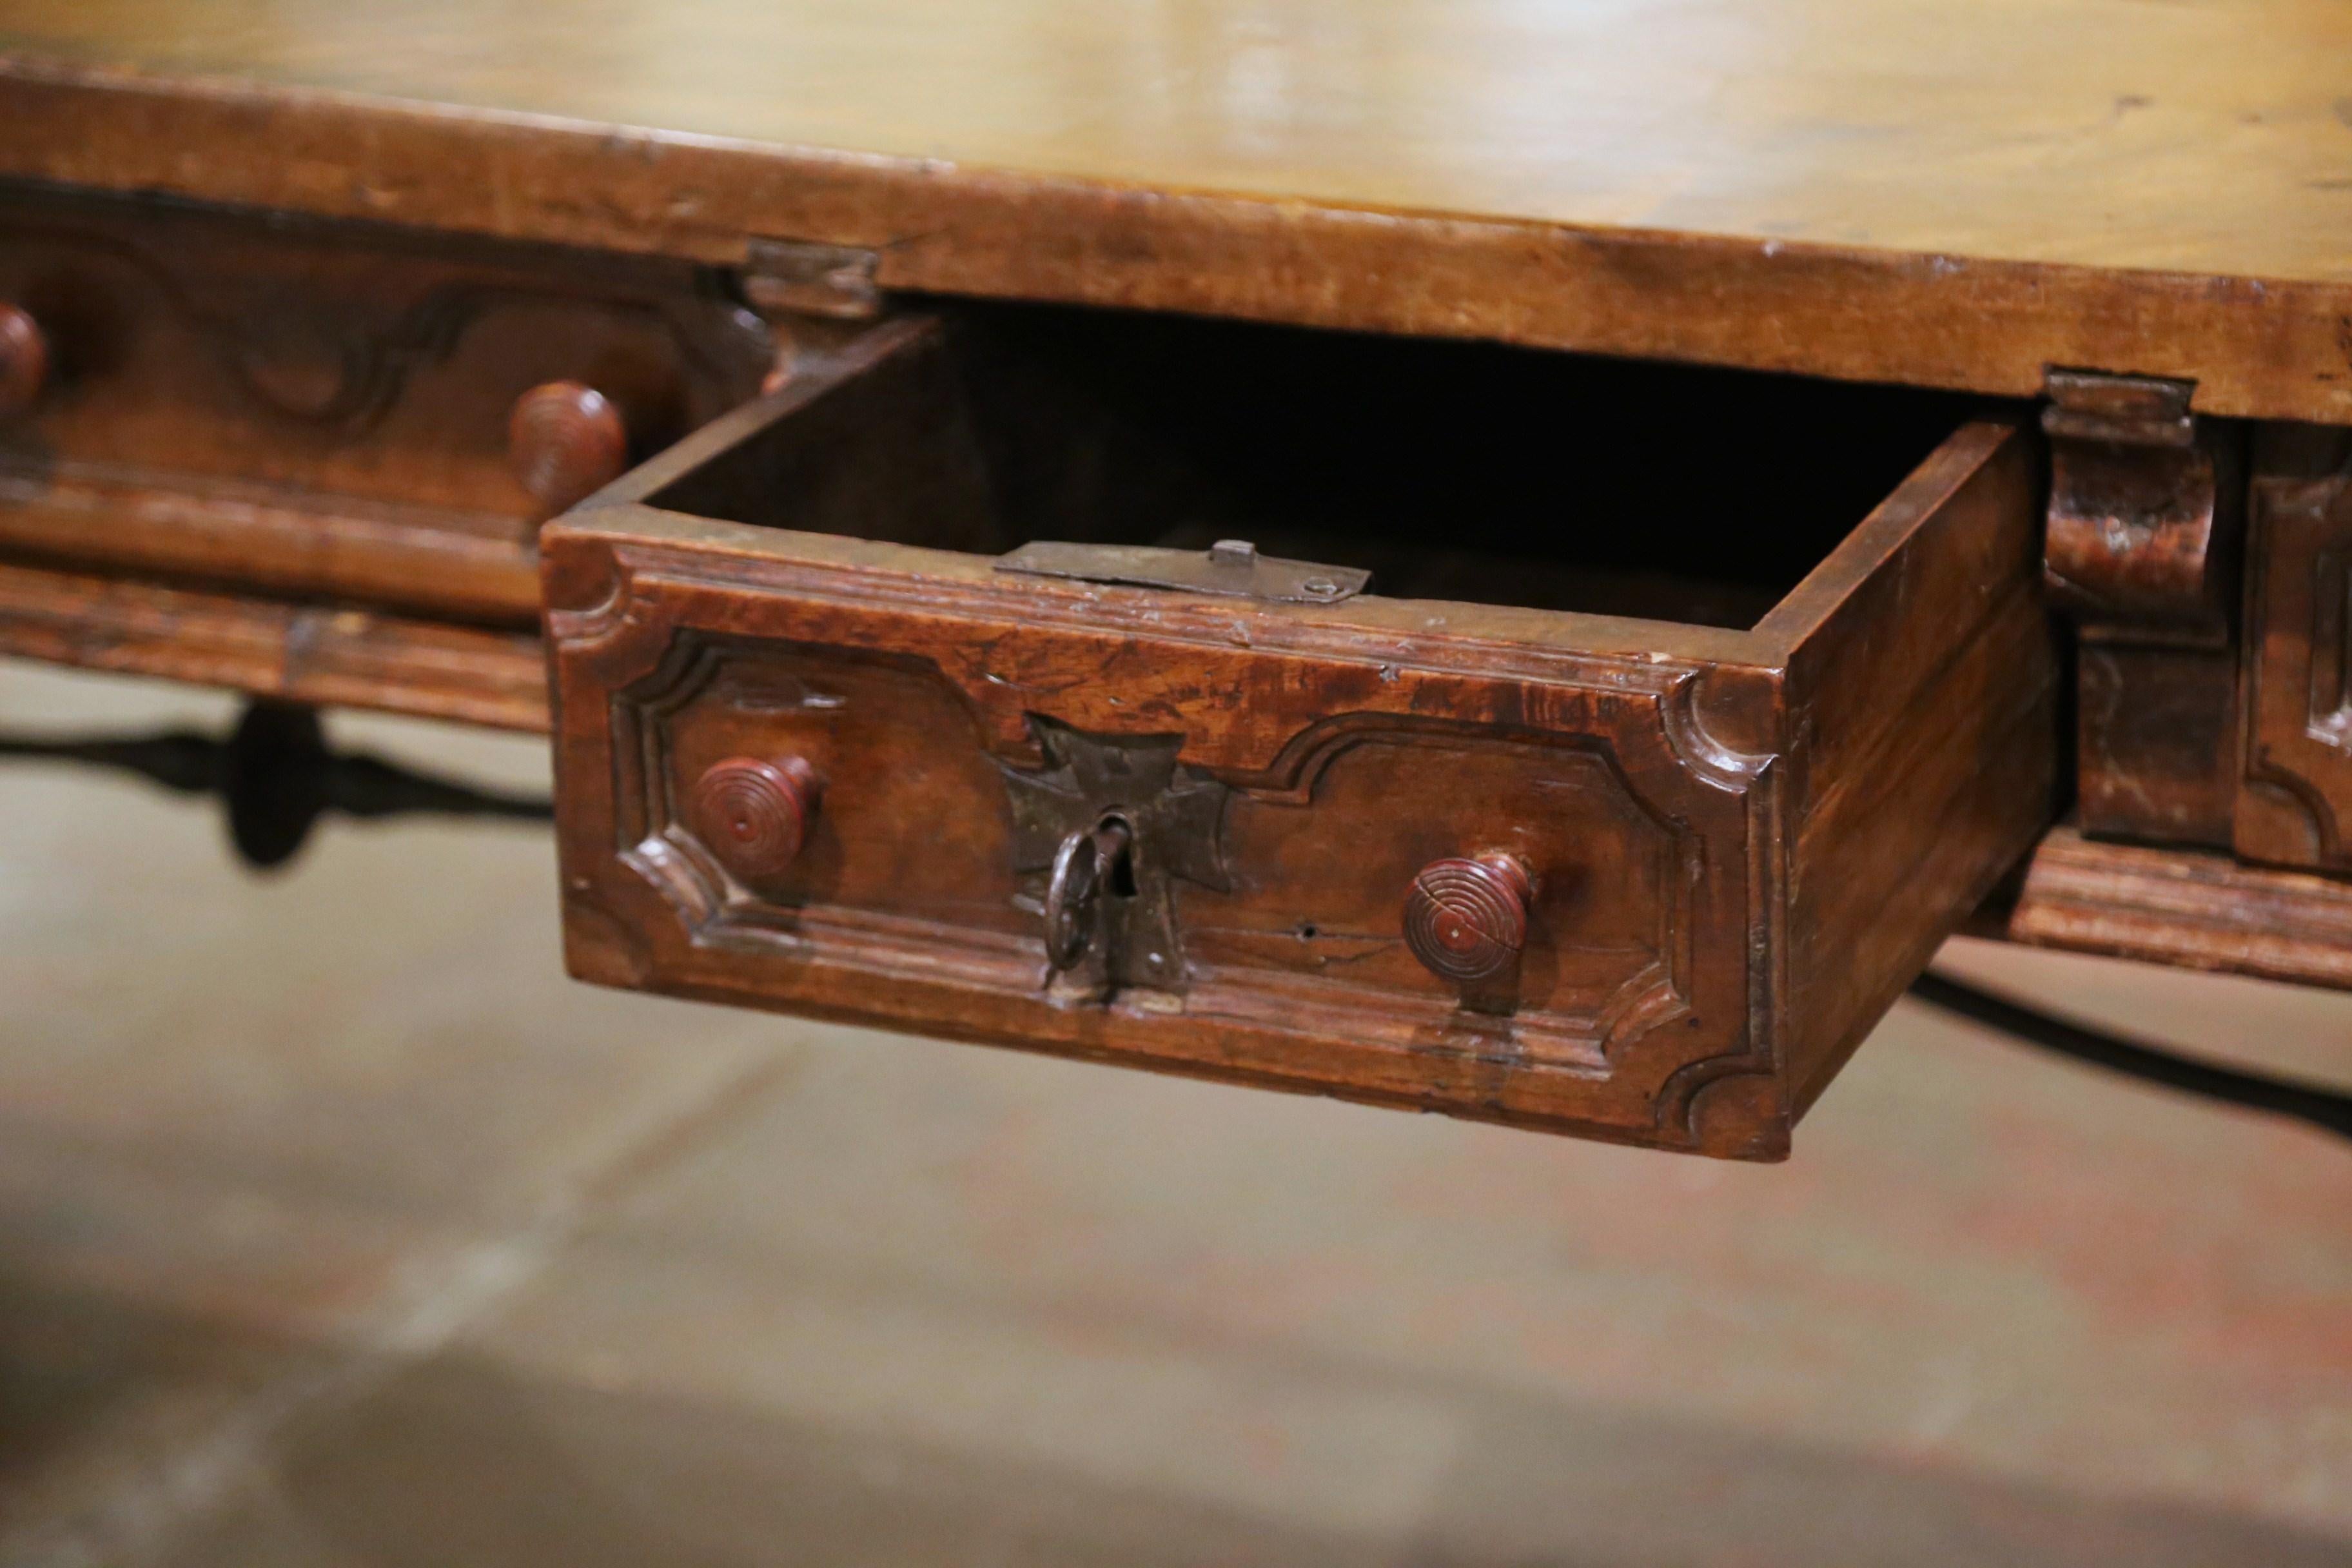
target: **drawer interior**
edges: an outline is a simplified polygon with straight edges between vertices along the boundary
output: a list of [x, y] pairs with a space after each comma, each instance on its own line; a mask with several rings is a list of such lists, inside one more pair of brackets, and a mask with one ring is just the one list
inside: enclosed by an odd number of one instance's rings
[[752, 440], [725, 439], [636, 498], [670, 512], [996, 555], [1034, 540], [1202, 549], [1219, 539], [1248, 539], [1265, 555], [1370, 570], [1373, 595], [1622, 616], [1746, 630], [1808, 574], [1981, 402], [1945, 394], [1450, 342], [1054, 308], [958, 306], [935, 335], [845, 378]]

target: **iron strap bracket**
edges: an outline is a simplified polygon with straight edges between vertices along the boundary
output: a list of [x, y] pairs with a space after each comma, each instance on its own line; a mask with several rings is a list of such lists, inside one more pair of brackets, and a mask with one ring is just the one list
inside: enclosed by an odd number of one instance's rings
[[1036, 541], [1023, 545], [997, 560], [997, 571], [1119, 585], [1171, 589], [1274, 603], [1337, 604], [1364, 592], [1371, 579], [1370, 571], [1261, 556], [1254, 544], [1241, 541], [1220, 541], [1204, 552], [1146, 546]]

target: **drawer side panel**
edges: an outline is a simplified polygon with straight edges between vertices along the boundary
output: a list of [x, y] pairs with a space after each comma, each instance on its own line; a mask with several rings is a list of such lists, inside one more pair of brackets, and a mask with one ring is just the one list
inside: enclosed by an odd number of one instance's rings
[[2055, 645], [2041, 599], [2038, 489], [2030, 443], [2020, 432], [1984, 425], [1961, 432], [1848, 542], [1868, 574], [1801, 636], [1790, 661], [1788, 697], [1792, 771], [1789, 849], [1789, 1026], [1784, 1033], [1791, 1090], [1800, 1108], [1812, 1098], [1948, 937], [2053, 818], [2059, 749]]

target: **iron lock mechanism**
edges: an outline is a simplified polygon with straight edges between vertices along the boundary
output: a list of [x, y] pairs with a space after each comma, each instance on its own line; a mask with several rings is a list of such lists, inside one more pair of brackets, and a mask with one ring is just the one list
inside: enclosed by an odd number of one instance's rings
[[1111, 900], [1131, 900], [1137, 895], [1131, 855], [1132, 833], [1124, 821], [1112, 816], [1092, 830], [1077, 829], [1066, 837], [1057, 850], [1043, 903], [1047, 962], [1055, 972], [1068, 970], [1079, 963], [1103, 927], [1116, 923]]
[[1230, 887], [1221, 844], [1228, 787], [1176, 762], [1181, 738], [1094, 736], [1034, 715], [1030, 721], [1047, 765], [1036, 771], [1003, 766], [1014, 828], [1014, 869], [1031, 881], [1019, 901], [1041, 920], [1047, 985], [1072, 994], [1102, 998], [1125, 986], [1181, 993], [1186, 972], [1175, 905], [1177, 882], [1223, 891]]

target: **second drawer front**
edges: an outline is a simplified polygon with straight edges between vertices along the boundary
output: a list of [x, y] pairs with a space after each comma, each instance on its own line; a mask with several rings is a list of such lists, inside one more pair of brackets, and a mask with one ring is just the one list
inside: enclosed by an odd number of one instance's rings
[[777, 359], [772, 333], [703, 269], [676, 262], [593, 255], [417, 232], [0, 188], [0, 330], [16, 332], [0, 421], [0, 552], [516, 623], [536, 617], [533, 537], [539, 522], [758, 390]]

